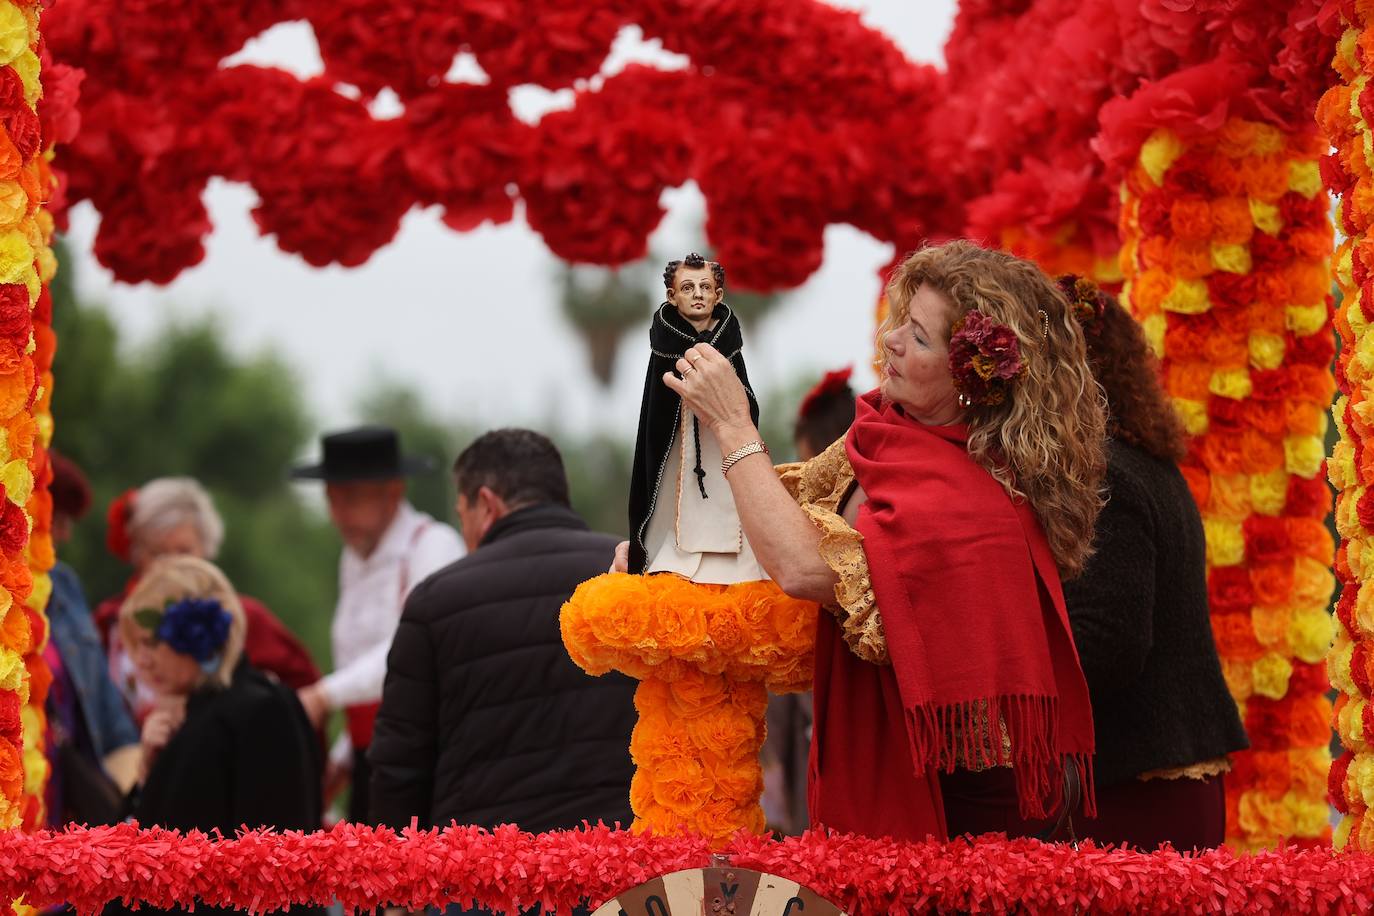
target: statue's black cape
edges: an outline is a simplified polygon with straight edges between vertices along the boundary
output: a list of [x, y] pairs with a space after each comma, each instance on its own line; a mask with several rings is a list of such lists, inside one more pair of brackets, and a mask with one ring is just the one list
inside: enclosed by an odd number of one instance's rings
[[642, 574], [648, 562], [644, 539], [661, 478], [664, 474], [675, 432], [680, 422], [682, 405], [680, 396], [663, 383], [663, 374], [676, 369], [676, 362], [694, 343], [708, 343], [730, 360], [747, 393], [753, 422], [758, 424], [759, 408], [749, 383], [742, 353], [742, 334], [738, 317], [723, 303], [716, 307], [712, 317], [717, 321], [715, 328], [699, 333], [667, 302], [658, 309], [650, 329], [651, 351], [640, 414], [629, 500], [630, 544], [629, 572]]

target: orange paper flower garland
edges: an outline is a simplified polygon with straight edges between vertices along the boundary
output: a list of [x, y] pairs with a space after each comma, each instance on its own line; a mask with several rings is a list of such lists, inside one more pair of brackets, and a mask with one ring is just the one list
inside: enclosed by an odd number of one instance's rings
[[1330, 570], [1334, 546], [1324, 523], [1332, 502], [1322, 473], [1328, 408], [1334, 393], [1329, 261], [1332, 233], [1317, 162], [1323, 147], [1316, 135], [1288, 136], [1269, 125], [1232, 119], [1216, 132], [1189, 144], [1168, 130], [1157, 130], [1144, 144], [1124, 183], [1121, 221], [1126, 298], [1163, 363], [1164, 382], [1194, 439], [1183, 470], [1202, 512], [1206, 533], [1212, 623], [1226, 679], [1245, 721], [1253, 750], [1235, 756], [1227, 782], [1227, 842], [1239, 849], [1269, 848], [1287, 839], [1320, 841], [1329, 835], [1326, 796], [1330, 712], [1322, 664], [1334, 631], [1327, 609], [1334, 583]]
[[561, 611], [563, 640], [573, 660], [591, 675], [617, 670], [641, 681], [634, 699], [640, 717], [631, 739], [631, 754], [637, 768], [630, 791], [636, 829], [662, 834], [688, 833], [704, 836], [718, 849], [740, 830], [763, 833], [762, 778], [759, 762], [768, 692], [783, 693], [804, 690], [811, 684], [817, 605], [789, 598], [772, 582], [746, 582], [728, 586], [697, 584], [673, 575], [641, 576], [609, 573], [582, 584]]
[[1343, 300], [1335, 320], [1342, 344], [1337, 373], [1341, 394], [1333, 412], [1340, 436], [1328, 465], [1330, 480], [1338, 490], [1336, 520], [1343, 541], [1336, 557], [1336, 570], [1344, 588], [1337, 606], [1337, 636], [1327, 664], [1331, 682], [1340, 692], [1335, 708], [1337, 729], [1345, 750], [1332, 767], [1329, 784], [1332, 802], [1344, 816], [1335, 836], [1337, 848], [1374, 849], [1374, 819], [1367, 814], [1374, 803], [1374, 747], [1369, 743], [1374, 712], [1368, 702], [1374, 695], [1374, 588], [1368, 584], [1374, 573], [1374, 490], [1374, 427], [1374, 335], [1369, 335], [1369, 323], [1374, 314], [1374, 241], [1368, 235], [1374, 219], [1374, 136], [1366, 110], [1374, 98], [1364, 88], [1374, 67], [1374, 29], [1367, 4], [1356, 4], [1346, 12], [1359, 20], [1347, 24], [1333, 63], [1342, 80], [1324, 94], [1316, 117], [1334, 153], [1323, 160], [1323, 178], [1332, 192], [1340, 196], [1339, 220], [1346, 238], [1336, 252], [1336, 274]]

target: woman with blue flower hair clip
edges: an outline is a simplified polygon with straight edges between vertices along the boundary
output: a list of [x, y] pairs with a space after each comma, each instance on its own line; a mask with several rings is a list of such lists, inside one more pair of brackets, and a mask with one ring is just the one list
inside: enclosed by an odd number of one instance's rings
[[244, 614], [236, 592], [222, 572], [209, 562], [191, 556], [169, 556], [151, 565], [121, 607], [118, 623], [139, 675], [158, 695], [158, 703], [143, 725], [143, 775], [130, 797], [130, 813], [143, 827], [214, 830], [231, 837], [240, 827], [315, 830], [322, 824], [320, 745], [293, 691], [253, 668], [243, 656]]

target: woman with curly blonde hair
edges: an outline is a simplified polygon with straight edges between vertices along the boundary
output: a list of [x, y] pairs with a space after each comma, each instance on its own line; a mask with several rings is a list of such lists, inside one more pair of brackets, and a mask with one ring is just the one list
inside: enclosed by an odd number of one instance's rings
[[1082, 333], [1057, 285], [1029, 262], [962, 241], [924, 248], [901, 264], [887, 289], [892, 312], [880, 334], [882, 387], [859, 398], [855, 421], [846, 437], [806, 464], [773, 469], [748, 411], [747, 399], [726, 359], [704, 344], [691, 348], [663, 382], [678, 391], [719, 441], [743, 527], [763, 566], [788, 594], [828, 606], [818, 630], [810, 806], [813, 823], [849, 832], [911, 840], [998, 831], [1014, 836], [1062, 837], [1077, 799], [1091, 812], [1092, 717], [1063, 602], [1061, 580], [1078, 574], [1088, 556], [1105, 463], [1103, 399], [1087, 364]]

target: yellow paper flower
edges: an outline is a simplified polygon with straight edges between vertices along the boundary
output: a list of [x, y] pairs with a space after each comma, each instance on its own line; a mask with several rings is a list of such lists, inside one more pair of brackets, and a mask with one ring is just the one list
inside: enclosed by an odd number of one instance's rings
[[[13, 229], [0, 235], [0, 283], [23, 282], [25, 272], [33, 269], [34, 251], [25, 234], [17, 229]], [[0, 0], [0, 8], [9, 5]]]
[[1333, 839], [1334, 847], [1337, 852], [1341, 852], [1346, 849], [1354, 823], [1354, 818], [1346, 815], [1337, 826], [1334, 832]]
[[1281, 513], [1287, 500], [1288, 483], [1289, 475], [1283, 471], [1268, 472], [1249, 476], [1250, 503], [1257, 513], [1274, 516]]
[[1278, 368], [1282, 363], [1285, 353], [1285, 339], [1276, 335], [1260, 332], [1252, 332], [1249, 337], [1249, 356], [1251, 364], [1258, 369], [1269, 370]]
[[1199, 280], [1177, 279], [1172, 288], [1161, 303], [1162, 308], [1168, 311], [1184, 314], [1199, 314], [1211, 309], [1211, 302], [1206, 284]]
[[9, 692], [19, 692], [21, 696], [21, 702], [27, 705], [28, 695], [27, 672], [22, 657], [15, 651], [7, 647], [0, 647], [0, 691]]
[[1209, 391], [1219, 396], [1235, 399], [1249, 398], [1253, 389], [1251, 377], [1248, 369], [1242, 368], [1232, 368], [1213, 371], [1209, 384]]
[[1215, 566], [1228, 566], [1240, 564], [1244, 560], [1245, 544], [1241, 525], [1235, 522], [1218, 519], [1204, 518], [1204, 524], [1207, 547], [1208, 563]]
[[1328, 678], [1333, 687], [1345, 694], [1352, 695], [1356, 694], [1357, 690], [1351, 677], [1351, 656], [1354, 648], [1348, 637], [1338, 636], [1327, 658], [1326, 665]]
[[1186, 398], [1175, 397], [1172, 402], [1186, 430], [1190, 435], [1197, 436], [1205, 434], [1208, 428], [1208, 419], [1206, 403]]
[[42, 94], [42, 89], [39, 77], [40, 61], [37, 55], [28, 47], [13, 60], [12, 65], [19, 76], [23, 86], [25, 103], [31, 107], [36, 105]]
[[1255, 694], [1272, 699], [1281, 699], [1287, 694], [1289, 682], [1293, 669], [1291, 663], [1281, 655], [1270, 653], [1257, 660], [1252, 667], [1253, 688]]
[[1293, 822], [1293, 835], [1301, 837], [1313, 837], [1321, 835], [1327, 826], [1330, 810], [1324, 798], [1320, 796], [1317, 798], [1305, 797], [1291, 790], [1284, 797], [1284, 803], [1291, 813]]
[[33, 476], [26, 460], [18, 459], [11, 461], [0, 467], [0, 483], [5, 487], [6, 496], [21, 506], [26, 506], [32, 496], [34, 485]]
[[1337, 732], [1341, 739], [1343, 746], [1354, 751], [1362, 751], [1367, 749], [1363, 727], [1363, 715], [1366, 705], [1366, 701], [1362, 699], [1352, 699], [1343, 706], [1338, 713], [1336, 722]]
[[1285, 309], [1286, 327], [1298, 336], [1308, 336], [1321, 331], [1325, 328], [1327, 319], [1327, 307], [1323, 304], [1316, 305], [1290, 305]]
[[[51, 577], [46, 574], [35, 575], [33, 579], [33, 589], [29, 597], [26, 601], [26, 606], [37, 612], [44, 611], [51, 596], [53, 586]], [[39, 651], [44, 647], [38, 646]], [[45, 644], [46, 642], [46, 630], [45, 632]]]
[[1158, 357], [1162, 357], [1164, 353], [1164, 344], [1167, 327], [1167, 319], [1162, 313], [1155, 313], [1144, 318], [1141, 323], [1147, 341], [1153, 353]]
[[1334, 637], [1334, 625], [1332, 617], [1323, 609], [1300, 611], [1294, 615], [1288, 633], [1288, 640], [1294, 655], [1302, 661], [1312, 664], [1318, 663], [1325, 658]]
[[1187, 148], [1180, 139], [1170, 131], [1163, 129], [1154, 132], [1142, 145], [1139, 160], [1143, 168], [1156, 185], [1162, 185], [1164, 174]]
[[0, 66], [8, 65], [30, 48], [30, 36], [28, 22], [22, 10], [13, 3], [3, 0], [0, 4]]
[[1212, 244], [1211, 249], [1211, 258], [1213, 266], [1220, 271], [1237, 274], [1249, 274], [1253, 267], [1249, 246], [1240, 244]]
[[1323, 185], [1318, 164], [1315, 160], [1290, 160], [1288, 164], [1289, 176], [1289, 189], [1298, 193], [1310, 199], [1323, 191]]
[[1325, 458], [1325, 451], [1323, 440], [1316, 436], [1291, 436], [1284, 439], [1285, 467], [1291, 473], [1307, 479], [1312, 479], [1320, 472], [1322, 463]]
[[1280, 210], [1276, 204], [1264, 202], [1251, 197], [1249, 203], [1252, 219], [1257, 228], [1271, 235], [1277, 235], [1282, 229], [1283, 224]]

